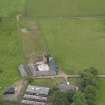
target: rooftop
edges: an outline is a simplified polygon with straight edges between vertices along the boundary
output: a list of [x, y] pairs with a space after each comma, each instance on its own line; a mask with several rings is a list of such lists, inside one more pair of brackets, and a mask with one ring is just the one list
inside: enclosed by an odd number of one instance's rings
[[47, 97], [40, 96], [32, 95], [25, 94], [23, 97], [24, 99], [31, 100], [29, 99], [34, 100], [38, 100], [46, 102], [47, 101]]
[[59, 88], [61, 92], [74, 91], [78, 90], [77, 89], [77, 87], [71, 84], [69, 84], [63, 83], [65, 84], [60, 84], [58, 88]]
[[38, 102], [27, 100], [22, 100], [21, 103], [27, 105], [46, 105], [46, 103], [42, 102]]
[[37, 66], [39, 71], [49, 71], [50, 69], [48, 65], [49, 64], [41, 64]]
[[45, 87], [42, 87], [29, 85], [26, 90], [26, 92], [31, 93], [33, 93], [39, 95], [48, 95], [49, 91], [49, 88]]

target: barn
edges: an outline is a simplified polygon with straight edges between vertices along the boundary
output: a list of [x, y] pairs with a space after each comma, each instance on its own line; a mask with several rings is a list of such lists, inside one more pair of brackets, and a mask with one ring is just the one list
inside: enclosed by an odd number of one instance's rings
[[20, 64], [19, 66], [19, 70], [22, 77], [35, 76], [51, 76], [56, 75], [57, 71], [57, 67], [54, 59], [52, 58], [54, 57], [52, 57], [46, 58], [49, 60], [46, 64], [45, 59], [41, 61], [38, 61], [34, 64]]
[[28, 85], [28, 87], [27, 87], [24, 95], [21, 101], [21, 104], [24, 105], [47, 105], [48, 99], [49, 90], [51, 90], [47, 87], [42, 87], [38, 86]]

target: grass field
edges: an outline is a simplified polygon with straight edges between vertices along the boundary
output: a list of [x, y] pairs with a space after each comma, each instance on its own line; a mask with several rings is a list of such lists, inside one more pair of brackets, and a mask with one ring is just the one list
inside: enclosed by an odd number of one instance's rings
[[48, 46], [50, 54], [52, 54], [56, 59], [61, 69], [65, 70], [65, 72], [72, 74], [72, 73], [76, 73], [85, 68], [92, 67], [96, 67], [99, 71], [99, 73], [105, 73], [105, 63], [104, 65], [105, 59], [105, 20], [103, 19], [85, 18], [80, 19], [43, 19], [39, 21], [40, 25], [40, 28], [43, 36], [45, 37], [47, 46]]
[[97, 99], [97, 105], [105, 105], [105, 79], [102, 79], [98, 81], [98, 86]]
[[79, 16], [105, 16], [105, 8], [104, 3], [105, 5], [105, 0], [99, 0], [101, 1], [97, 0], [42, 0], [44, 1], [40, 0], [27, 0], [26, 9], [26, 11], [25, 11], [29, 17], [37, 17], [35, 16], [48, 17], [59, 16], [63, 17], [62, 16], [66, 17]]
[[8, 0], [0, 0], [0, 16], [2, 17], [6, 17], [13, 16], [17, 14], [21, 13], [24, 8], [25, 0], [10, 0], [12, 1]]
[[12, 18], [11, 19], [5, 18], [1, 21], [3, 22], [0, 22], [0, 95], [6, 87], [7, 86], [12, 84], [16, 81], [20, 79], [20, 76], [18, 70], [18, 65], [24, 61], [23, 58], [23, 56], [22, 51], [23, 51], [21, 47], [21, 41], [20, 36], [17, 32], [16, 21], [16, 19]]

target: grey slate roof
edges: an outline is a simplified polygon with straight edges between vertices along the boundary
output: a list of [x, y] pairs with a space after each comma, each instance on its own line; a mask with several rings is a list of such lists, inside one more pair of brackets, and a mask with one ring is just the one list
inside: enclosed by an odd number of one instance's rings
[[4, 95], [11, 94], [15, 94], [15, 87], [9, 87], [5, 90]]
[[49, 64], [50, 70], [55, 71], [53, 72], [57, 72], [57, 67], [55, 61], [51, 56], [49, 59]]
[[20, 64], [19, 66], [19, 70], [21, 74], [22, 77], [28, 77], [26, 76], [30, 75], [30, 70], [27, 64]]
[[39, 96], [33, 95], [29, 95], [25, 94], [23, 97], [24, 99], [29, 100], [31, 100], [42, 101], [46, 102], [47, 101], [47, 97]]
[[21, 103], [27, 105], [46, 105], [46, 103], [42, 102], [38, 102], [27, 100], [22, 100]]
[[39, 95], [43, 95], [47, 96], [49, 93], [49, 88], [45, 87], [42, 87], [29, 85], [26, 90], [26, 93]]
[[76, 86], [72, 85], [67, 85], [66, 83], [64, 84], [60, 84], [58, 88], [59, 88], [61, 92], [74, 91], [76, 91]]

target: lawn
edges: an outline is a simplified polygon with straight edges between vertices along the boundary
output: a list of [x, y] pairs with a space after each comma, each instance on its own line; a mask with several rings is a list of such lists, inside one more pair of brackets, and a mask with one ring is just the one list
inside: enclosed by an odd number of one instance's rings
[[21, 13], [24, 8], [25, 0], [0, 0], [0, 16], [2, 17], [6, 17], [13, 16], [20, 13], [20, 11]]
[[98, 82], [98, 86], [97, 99], [97, 105], [105, 105], [105, 79], [100, 79]]
[[62, 16], [66, 17], [79, 16], [105, 16], [105, 8], [104, 3], [105, 5], [105, 0], [27, 0], [26, 7], [25, 9], [27, 10], [25, 11], [29, 17], [37, 17], [35, 16], [42, 17], [52, 17], [59, 16], [63, 17]]
[[55, 78], [57, 79], [37, 79], [32, 81], [31, 83], [32, 85], [43, 86], [51, 88], [57, 87], [59, 84], [64, 82], [64, 80], [59, 78]]
[[18, 65], [24, 61], [23, 58], [23, 54], [22, 50], [23, 52], [21, 45], [21, 38], [19, 33], [18, 35], [16, 24], [16, 19], [12, 18], [11, 19], [9, 18], [4, 18], [0, 23], [0, 95], [6, 87], [7, 86], [11, 85], [16, 81], [20, 79], [20, 75], [18, 71]]
[[46, 41], [46, 46], [48, 47], [49, 51], [49, 53], [53, 55], [55, 57], [60, 68], [61, 69], [70, 74], [75, 73], [77, 73], [86, 68], [92, 67], [96, 67], [99, 71], [100, 74], [105, 73], [105, 63], [104, 65], [105, 59], [105, 20], [103, 19], [86, 18], [78, 19], [68, 19], [62, 18], [64, 19], [39, 19], [39, 22], [42, 35]]

